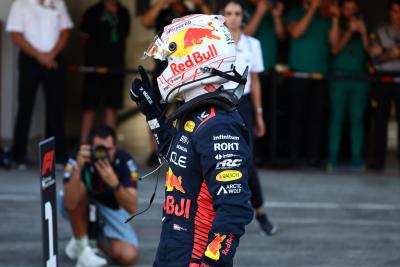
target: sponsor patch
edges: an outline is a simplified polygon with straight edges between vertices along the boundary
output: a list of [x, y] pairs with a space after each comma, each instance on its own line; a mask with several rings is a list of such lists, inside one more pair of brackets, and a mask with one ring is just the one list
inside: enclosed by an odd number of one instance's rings
[[186, 147], [180, 146], [182, 145], [177, 144], [176, 147], [178, 149], [184, 152], [187, 152], [188, 151]]
[[227, 235], [222, 235], [222, 236], [218, 233], [214, 233], [215, 237], [210, 243], [207, 247], [206, 251], [205, 252], [205, 256], [216, 261], [218, 261], [220, 258], [220, 251], [222, 242], [225, 240], [226, 236]]
[[225, 169], [236, 168], [242, 165], [243, 160], [241, 159], [231, 159], [227, 158], [229, 159], [224, 159], [224, 160], [217, 163], [216, 168], [217, 169]]
[[226, 159], [228, 158], [239, 157], [239, 155], [231, 154], [217, 154], [215, 157], [216, 160]]
[[171, 168], [169, 168], [166, 174], [166, 191], [171, 192], [175, 190], [177, 190], [185, 194], [185, 191], [182, 185], [182, 176], [176, 177]]
[[239, 149], [239, 143], [230, 143], [224, 142], [222, 143], [214, 143], [214, 151], [238, 151]]
[[231, 184], [224, 186], [222, 184], [218, 191], [217, 194], [217, 195], [234, 194], [239, 194], [241, 193], [242, 185], [240, 184]]
[[182, 168], [186, 169], [187, 166], [186, 165], [187, 158], [186, 156], [178, 155], [177, 152], [172, 152], [170, 156], [170, 162]]
[[160, 127], [160, 125], [157, 119], [156, 118], [151, 120], [150, 121], [149, 119], [148, 124], [151, 130], [154, 130]]
[[184, 129], [188, 132], [193, 132], [195, 127], [195, 123], [194, 121], [190, 121], [190, 120], [186, 122], [184, 126]]
[[220, 134], [221, 135], [213, 136], [213, 140], [215, 141], [222, 140], [230, 140], [239, 141], [240, 139], [240, 137], [236, 136], [228, 135], [230, 134], [226, 135]]
[[183, 135], [181, 136], [179, 141], [183, 143], [184, 144], [189, 144], [189, 138], [187, 136]]
[[237, 180], [241, 178], [242, 178], [242, 174], [240, 171], [234, 170], [226, 170], [217, 174], [216, 179], [218, 181], [223, 182], [227, 182]]
[[138, 174], [135, 170], [135, 172], [131, 172], [130, 174], [131, 178], [132, 181], [136, 182], [138, 179]]

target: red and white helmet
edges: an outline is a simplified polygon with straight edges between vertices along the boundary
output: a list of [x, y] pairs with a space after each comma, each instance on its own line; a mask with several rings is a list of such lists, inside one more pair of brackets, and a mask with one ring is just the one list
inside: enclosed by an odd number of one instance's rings
[[224, 24], [224, 16], [196, 14], [187, 16], [173, 20], [171, 24], [165, 27], [161, 37], [157, 36], [144, 54], [163, 61], [167, 60], [169, 64], [157, 79], [159, 88], [163, 101], [169, 103], [179, 100], [189, 100], [197, 96], [214, 91], [221, 84], [227, 82], [226, 76], [217, 75], [210, 70], [216, 70], [220, 73], [230, 74], [234, 72], [234, 65], [236, 57], [235, 43], [228, 28]]

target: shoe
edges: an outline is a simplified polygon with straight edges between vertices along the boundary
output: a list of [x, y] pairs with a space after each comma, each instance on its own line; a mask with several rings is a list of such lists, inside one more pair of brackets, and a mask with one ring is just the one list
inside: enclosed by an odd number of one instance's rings
[[86, 245], [83, 249], [80, 250], [77, 262], [76, 267], [101, 267], [106, 265], [107, 264], [107, 260], [95, 254], [95, 250], [90, 247], [91, 246]]
[[264, 213], [256, 215], [256, 219], [258, 222], [261, 229], [265, 234], [269, 236], [274, 235], [277, 231], [277, 227], [269, 221], [266, 214]]
[[78, 257], [79, 248], [78, 243], [74, 237], [73, 236], [67, 244], [65, 248], [65, 253], [69, 259], [74, 260], [76, 260]]

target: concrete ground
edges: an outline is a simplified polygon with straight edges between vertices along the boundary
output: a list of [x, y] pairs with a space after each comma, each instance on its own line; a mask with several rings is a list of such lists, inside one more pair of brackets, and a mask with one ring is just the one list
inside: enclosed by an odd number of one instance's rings
[[[376, 174], [359, 175], [355, 174], [332, 174], [313, 172], [296, 172], [262, 171], [260, 174], [266, 200], [265, 206], [271, 219], [278, 225], [279, 231], [275, 237], [267, 237], [260, 234], [257, 225], [253, 222], [247, 228], [246, 234], [242, 239], [235, 261], [235, 266], [242, 267], [278, 266], [287, 267], [355, 267], [400, 266], [400, 180], [396, 172], [390, 175]], [[8, 171], [0, 170], [0, 267], [32, 267], [41, 266], [42, 245], [41, 240], [40, 202], [38, 170], [32, 169], [26, 171]], [[159, 191], [152, 209], [132, 222], [138, 233], [140, 238], [141, 257], [137, 267], [151, 266], [159, 238], [162, 200], [164, 175], [160, 175]], [[67, 259], [62, 251], [71, 234], [68, 223], [59, 217], [59, 252], [60, 266], [71, 267], [76, 264]], [[152, 193], [155, 177], [140, 182], [140, 207], [145, 208]], [[62, 173], [58, 173], [58, 186], [61, 185]]]

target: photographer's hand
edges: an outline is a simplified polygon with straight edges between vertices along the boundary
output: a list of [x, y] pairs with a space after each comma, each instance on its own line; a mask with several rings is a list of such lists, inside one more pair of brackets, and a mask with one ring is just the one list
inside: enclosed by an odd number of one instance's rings
[[98, 160], [94, 165], [100, 176], [100, 177], [108, 186], [113, 187], [117, 186], [119, 182], [118, 178], [112, 166], [108, 160]]
[[100, 160], [95, 163], [95, 166], [99, 174], [101, 179], [112, 189], [117, 200], [120, 205], [127, 211], [131, 214], [134, 214], [137, 210], [137, 189], [133, 188], [126, 187], [120, 184], [118, 177], [114, 171], [112, 166], [108, 160]]
[[82, 169], [86, 163], [90, 163], [91, 157], [91, 153], [90, 149], [91, 149], [90, 145], [81, 145], [79, 151], [77, 155], [77, 165], [79, 169]]

